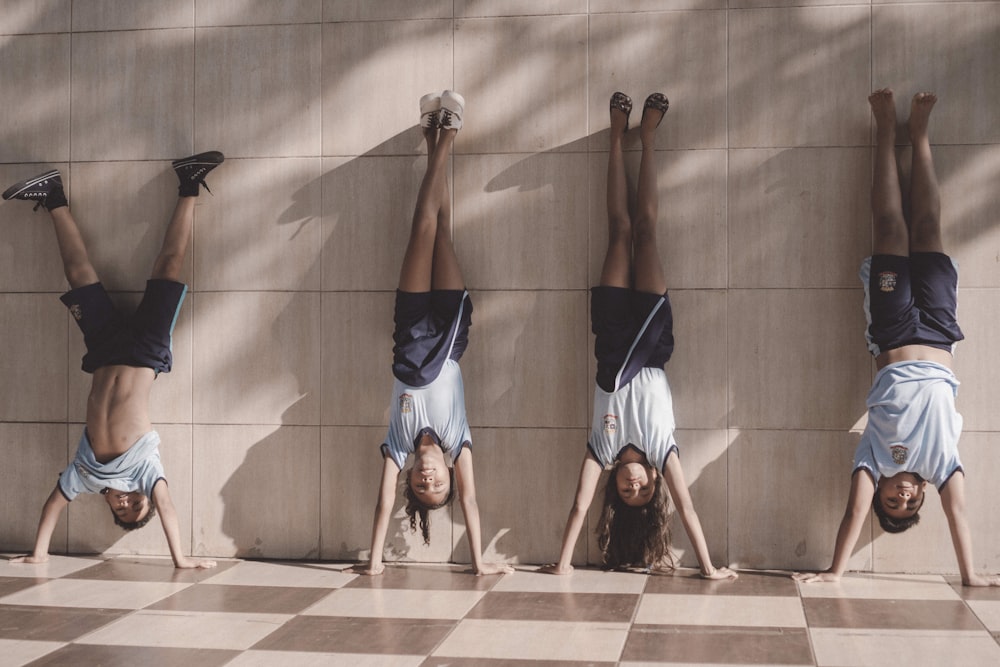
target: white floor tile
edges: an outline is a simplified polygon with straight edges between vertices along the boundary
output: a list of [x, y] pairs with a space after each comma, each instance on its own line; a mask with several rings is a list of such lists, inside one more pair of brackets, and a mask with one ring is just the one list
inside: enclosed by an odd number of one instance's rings
[[773, 627], [806, 627], [806, 622], [799, 598], [772, 596], [677, 595], [648, 594], [643, 596], [634, 622], [644, 624], [664, 624]]
[[188, 587], [188, 583], [142, 582], [62, 579], [58, 579], [0, 598], [0, 604], [121, 609], [141, 609]]
[[76, 641], [76, 643], [106, 645], [206, 648], [244, 650], [249, 648], [293, 617], [289, 615], [270, 614], [151, 611], [140, 611], [103, 627]]
[[571, 660], [616, 661], [620, 655], [628, 632], [628, 624], [511, 621], [495, 620], [464, 620], [431, 655], [438, 657], [457, 657], [518, 659], [533, 660]]
[[302, 613], [308, 615], [367, 617], [459, 619], [465, 616], [485, 594], [485, 591], [408, 590], [348, 588], [336, 591], [324, 598]]
[[358, 576], [350, 573], [343, 572], [346, 566], [342, 564], [332, 564], [316, 562], [299, 562], [277, 563], [250, 561], [244, 561], [208, 579], [203, 583], [257, 586], [261, 585], [276, 586], [324, 588], [340, 588]]

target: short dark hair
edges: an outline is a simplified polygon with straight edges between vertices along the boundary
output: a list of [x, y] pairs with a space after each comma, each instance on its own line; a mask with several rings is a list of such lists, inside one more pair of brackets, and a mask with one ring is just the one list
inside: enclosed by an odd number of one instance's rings
[[429, 521], [429, 511], [437, 509], [451, 504], [456, 494], [456, 484], [454, 467], [448, 466], [450, 483], [448, 495], [442, 502], [434, 505], [423, 503], [412, 490], [410, 483], [411, 468], [406, 471], [403, 495], [406, 501], [405, 512], [408, 517], [411, 531], [416, 533], [417, 527], [417, 519], [419, 515], [419, 525], [425, 546], [430, 544]]
[[918, 524], [920, 519], [919, 512], [926, 497], [926, 492], [922, 493], [917, 510], [913, 515], [903, 518], [896, 518], [888, 515], [877, 490], [872, 499], [873, 510], [878, 519], [882, 530], [888, 533], [901, 533]]
[[126, 531], [132, 531], [144, 527], [156, 514], [156, 509], [151, 498], [149, 504], [149, 510], [143, 518], [133, 522], [126, 522], [121, 520], [119, 516], [115, 513], [113, 507], [111, 510], [115, 524]]

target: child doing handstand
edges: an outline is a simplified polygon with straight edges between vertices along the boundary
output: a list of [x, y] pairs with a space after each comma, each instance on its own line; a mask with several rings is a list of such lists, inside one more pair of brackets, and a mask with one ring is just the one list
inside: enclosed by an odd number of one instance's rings
[[159, 372], [169, 372], [172, 365], [171, 334], [187, 288], [179, 279], [192, 228], [195, 201], [206, 174], [224, 161], [221, 152], [209, 152], [174, 161], [172, 167], [180, 180], [179, 197], [140, 304], [131, 318], [118, 311], [112, 303], [90, 261], [82, 236], [69, 209], [59, 172], [54, 170], [15, 184], [2, 194], [3, 199], [33, 200], [46, 207], [53, 223], [64, 269], [71, 290], [61, 297], [82, 331], [87, 349], [82, 365], [93, 377], [87, 404], [86, 425], [72, 463], [64, 470], [44, 505], [32, 554], [16, 558], [11, 562], [40, 563], [47, 562], [50, 539], [61, 512], [79, 493], [100, 493], [109, 506], [115, 523], [127, 531], [143, 527], [157, 512], [176, 568], [213, 568], [216, 562], [185, 557], [177, 517], [159, 457], [159, 435], [152, 427], [148, 412], [150, 391]]
[[607, 180], [608, 244], [599, 286], [592, 288], [591, 315], [598, 364], [591, 435], [582, 465], [576, 495], [564, 533], [559, 561], [541, 569], [552, 574], [570, 574], [572, 555], [603, 468], [610, 468], [598, 531], [598, 540], [605, 568], [672, 568], [667, 490], [675, 504], [697, 556], [703, 577], [714, 579], [737, 578], [732, 569], [713, 567], [701, 525], [686, 485], [674, 438], [674, 423], [671, 394], [663, 367], [673, 352], [672, 313], [655, 235], [658, 218], [658, 194], [654, 151], [656, 131], [669, 105], [665, 96], [656, 92], [646, 99], [640, 126], [642, 148], [637, 191], [637, 209], [634, 223], [630, 215], [622, 144], [633, 102], [624, 94], [616, 91], [610, 101], [611, 127]]
[[413, 455], [413, 466], [403, 473], [406, 510], [412, 530], [416, 530], [418, 521], [425, 545], [429, 543], [429, 511], [451, 504], [457, 491], [462, 510], [475, 574], [512, 573], [513, 567], [482, 562], [480, 521], [475, 492], [470, 430], [466, 417], [462, 376], [458, 362], [467, 347], [472, 308], [451, 240], [450, 198], [446, 174], [449, 156], [464, 113], [464, 98], [451, 90], [424, 96], [420, 101], [421, 124], [428, 151], [428, 164], [418, 195], [408, 244], [403, 260], [396, 294], [393, 367], [394, 382], [388, 433], [382, 446], [383, 470], [373, 524], [370, 562], [353, 568], [355, 572], [372, 576], [384, 572], [383, 547], [394, 504], [397, 479], [409, 454]]
[[958, 382], [951, 369], [953, 345], [964, 338], [956, 319], [957, 271], [954, 262], [944, 253], [940, 222], [940, 198], [928, 134], [929, 117], [937, 98], [933, 93], [916, 93], [911, 103], [909, 126], [912, 145], [912, 160], [909, 211], [905, 215], [895, 156], [896, 110], [892, 90], [881, 88], [868, 97], [876, 123], [876, 143], [872, 195], [874, 254], [863, 262], [860, 274], [866, 291], [867, 340], [878, 370], [867, 399], [868, 421], [855, 455], [848, 504], [837, 534], [832, 566], [821, 573], [795, 573], [792, 577], [801, 582], [836, 582], [844, 572], [871, 506], [885, 532], [899, 533], [917, 524], [928, 481], [936, 486], [947, 519], [964, 586], [1000, 585], [1000, 577], [983, 577], [974, 572], [971, 539], [965, 512], [965, 475], [957, 450], [963, 422], [954, 405]]

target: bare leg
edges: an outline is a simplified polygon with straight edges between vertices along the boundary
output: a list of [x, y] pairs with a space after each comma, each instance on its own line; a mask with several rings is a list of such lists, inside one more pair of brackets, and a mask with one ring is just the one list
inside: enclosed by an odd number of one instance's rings
[[98, 282], [99, 278], [90, 260], [84, 241], [77, 225], [68, 207], [62, 206], [51, 211], [50, 215], [53, 222], [65, 274], [70, 285], [73, 289]]
[[155, 261], [150, 278], [180, 281], [184, 259], [190, 240], [193, 224], [195, 197], [179, 197], [165, 235], [160, 252]]
[[[451, 290], [462, 290], [465, 286], [460, 267], [452, 242], [451, 215], [451, 198], [448, 183], [446, 167], [441, 176], [440, 207], [438, 213], [432, 268], [432, 278], [431, 283], [432, 289]], [[450, 152], [458, 130], [444, 129], [441, 133], [438, 150]]]
[[641, 292], [664, 294], [667, 288], [662, 265], [656, 242], [656, 230], [658, 219], [658, 199], [657, 176], [655, 162], [655, 145], [656, 129], [663, 115], [659, 110], [645, 107], [640, 126], [640, 136], [642, 148], [637, 191], [637, 203], [634, 238], [635, 289]]
[[424, 135], [428, 149], [428, 165], [419, 190], [412, 223], [410, 236], [401, 267], [399, 289], [408, 292], [426, 292], [431, 290], [437, 240], [438, 222], [447, 186], [445, 182], [447, 163], [456, 130], [442, 131], [439, 138], [437, 129], [424, 129]]
[[934, 167], [928, 133], [929, 116], [937, 98], [933, 93], [924, 92], [916, 94], [911, 103], [911, 110], [909, 123], [912, 143], [910, 246], [910, 252], [943, 252], [940, 221], [940, 194]]
[[618, 287], [630, 287], [632, 243], [632, 224], [628, 209], [628, 199], [623, 150], [623, 141], [627, 120], [626, 114], [618, 109], [611, 110], [610, 146], [607, 173], [608, 244], [600, 281], [600, 285]]
[[869, 101], [876, 123], [876, 143], [871, 204], [873, 215], [873, 250], [875, 254], [907, 256], [909, 252], [909, 236], [902, 206], [902, 200], [895, 154], [896, 116], [893, 94], [890, 89], [880, 89], [869, 95]]

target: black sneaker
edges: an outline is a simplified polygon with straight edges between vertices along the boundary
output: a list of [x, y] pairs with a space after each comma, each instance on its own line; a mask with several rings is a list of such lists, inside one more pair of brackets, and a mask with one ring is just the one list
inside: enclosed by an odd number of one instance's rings
[[16, 183], [3, 192], [2, 196], [3, 200], [18, 199], [37, 202], [35, 209], [44, 204], [56, 190], [64, 201], [62, 178], [58, 170], [52, 170]]
[[199, 184], [211, 193], [204, 179], [208, 173], [224, 161], [224, 154], [218, 151], [209, 151], [173, 161], [172, 166], [180, 181], [179, 191], [181, 196], [197, 196], [199, 191]]

